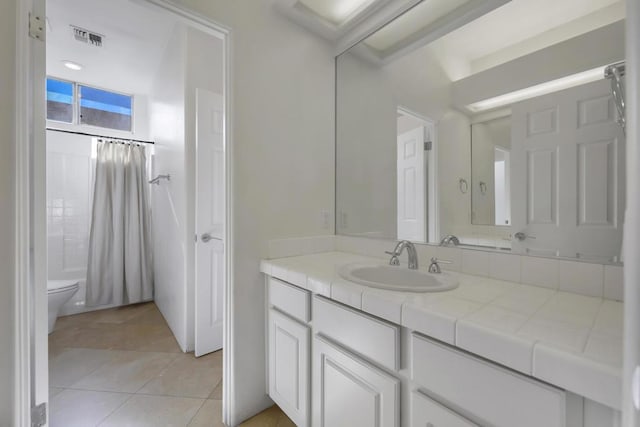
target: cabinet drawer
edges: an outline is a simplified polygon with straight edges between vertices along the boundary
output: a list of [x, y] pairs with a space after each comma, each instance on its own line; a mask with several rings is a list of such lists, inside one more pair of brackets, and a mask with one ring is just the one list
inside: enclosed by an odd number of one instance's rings
[[411, 395], [411, 427], [478, 427], [478, 426], [442, 405], [434, 401], [425, 395], [414, 390]]
[[273, 278], [269, 278], [269, 303], [273, 306], [277, 308], [291, 316], [304, 322], [309, 322], [311, 317], [310, 304], [310, 292], [293, 285], [285, 283]]
[[321, 334], [326, 336], [344, 346], [391, 370], [398, 370], [400, 361], [399, 353], [400, 333], [399, 326], [389, 323], [323, 298], [317, 296], [313, 298], [314, 329]]
[[415, 382], [451, 405], [462, 408], [492, 426], [499, 427], [564, 427], [566, 422], [566, 403], [564, 391], [513, 372], [413, 333], [412, 338], [411, 376]]

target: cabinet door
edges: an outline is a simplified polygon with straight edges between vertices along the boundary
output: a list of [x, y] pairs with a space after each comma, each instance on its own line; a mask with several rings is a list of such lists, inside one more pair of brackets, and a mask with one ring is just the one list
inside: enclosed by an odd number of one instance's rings
[[399, 427], [399, 413], [400, 381], [392, 376], [329, 342], [323, 337], [316, 335], [314, 339], [313, 362], [313, 427]]
[[310, 376], [310, 329], [274, 309], [269, 309], [269, 340], [268, 344], [269, 356], [269, 395], [273, 400], [289, 417], [298, 427], [305, 427], [309, 425], [309, 398]]
[[415, 391], [411, 393], [411, 427], [478, 427], [473, 423], [445, 407], [436, 402], [419, 392]]

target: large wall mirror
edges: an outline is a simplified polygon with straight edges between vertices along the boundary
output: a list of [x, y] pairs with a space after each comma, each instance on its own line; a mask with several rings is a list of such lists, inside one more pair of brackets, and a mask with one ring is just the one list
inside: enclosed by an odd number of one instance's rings
[[440, 244], [451, 244], [498, 249], [539, 256], [556, 256], [604, 262], [619, 262], [622, 254], [623, 215], [625, 206], [623, 105], [619, 102], [624, 94], [624, 3], [608, 0], [574, 0], [533, 2], [526, 0], [424, 0], [337, 57], [336, 102], [336, 234]]

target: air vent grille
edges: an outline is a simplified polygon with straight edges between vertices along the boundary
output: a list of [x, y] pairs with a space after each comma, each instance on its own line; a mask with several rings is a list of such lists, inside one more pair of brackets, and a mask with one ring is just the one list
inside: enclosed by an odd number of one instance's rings
[[93, 46], [98, 47], [102, 47], [103, 45], [104, 36], [100, 34], [87, 30], [83, 28], [71, 25], [73, 33], [74, 39], [80, 42]]

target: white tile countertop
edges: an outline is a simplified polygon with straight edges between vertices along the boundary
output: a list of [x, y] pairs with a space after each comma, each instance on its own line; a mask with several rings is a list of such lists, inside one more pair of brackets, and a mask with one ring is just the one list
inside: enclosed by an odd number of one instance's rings
[[387, 262], [381, 259], [340, 252], [328, 252], [261, 261], [261, 272], [442, 341], [618, 410], [621, 403], [622, 336], [623, 328], [623, 303], [615, 301], [471, 275], [449, 272], [459, 278], [459, 287], [450, 291], [426, 293], [397, 292], [372, 288], [344, 280], [336, 272], [341, 265], [356, 262]]

